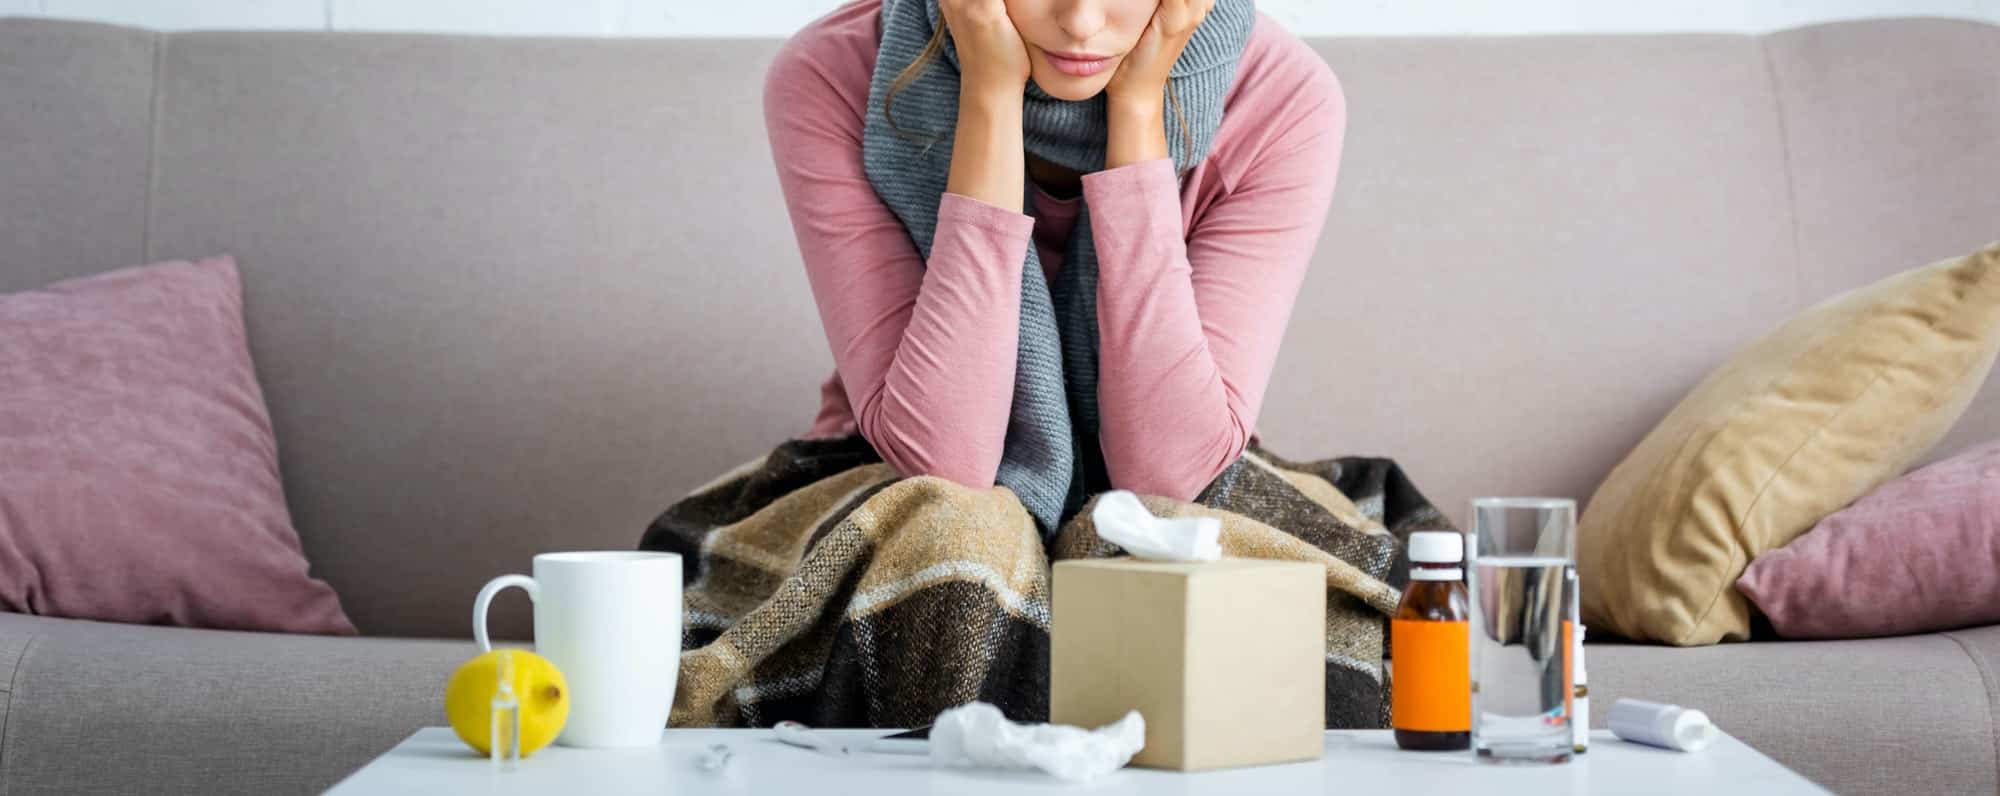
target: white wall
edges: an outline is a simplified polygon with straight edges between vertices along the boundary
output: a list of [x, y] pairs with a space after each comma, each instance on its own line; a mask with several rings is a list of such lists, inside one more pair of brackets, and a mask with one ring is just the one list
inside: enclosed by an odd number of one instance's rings
[[[781, 36], [839, 4], [839, 0], [0, 0], [0, 13], [88, 19], [168, 29], [211, 28], [264, 28], [654, 36]], [[1947, 16], [2000, 22], [2000, 0], [1259, 0], [1260, 8], [1302, 35], [1488, 33], [1706, 31], [1759, 32], [1826, 20], [1887, 16]]]

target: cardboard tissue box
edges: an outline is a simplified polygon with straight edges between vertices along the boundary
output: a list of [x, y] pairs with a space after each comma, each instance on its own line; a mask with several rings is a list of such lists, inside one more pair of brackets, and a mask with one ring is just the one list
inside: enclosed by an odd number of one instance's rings
[[1057, 562], [1052, 571], [1051, 722], [1092, 728], [1110, 723], [1135, 708], [1144, 716], [1146, 744], [1131, 764], [1188, 771], [1319, 759], [1323, 749], [1325, 681], [1324, 625], [1326, 578], [1324, 566], [1304, 562], [1239, 559], [1184, 563], [1115, 558]]

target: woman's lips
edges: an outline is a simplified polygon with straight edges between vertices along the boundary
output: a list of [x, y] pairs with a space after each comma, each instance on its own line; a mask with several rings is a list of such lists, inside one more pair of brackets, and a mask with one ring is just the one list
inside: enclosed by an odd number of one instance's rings
[[1097, 73], [1108, 67], [1112, 60], [1112, 57], [1081, 54], [1067, 54], [1044, 51], [1044, 55], [1056, 69], [1067, 75], [1075, 77], [1086, 77]]

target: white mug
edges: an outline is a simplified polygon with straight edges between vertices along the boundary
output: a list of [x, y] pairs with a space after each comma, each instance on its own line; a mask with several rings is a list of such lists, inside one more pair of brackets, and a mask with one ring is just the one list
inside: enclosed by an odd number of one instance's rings
[[628, 747], [658, 744], [668, 719], [677, 682], [682, 626], [682, 563], [679, 554], [647, 552], [566, 552], [535, 555], [531, 577], [515, 574], [497, 577], [481, 588], [474, 605], [474, 636], [482, 652], [491, 650], [486, 627], [487, 610], [494, 595], [507, 587], [521, 586], [533, 601], [536, 652], [551, 661], [563, 674], [570, 688], [570, 712], [556, 743], [576, 747]]

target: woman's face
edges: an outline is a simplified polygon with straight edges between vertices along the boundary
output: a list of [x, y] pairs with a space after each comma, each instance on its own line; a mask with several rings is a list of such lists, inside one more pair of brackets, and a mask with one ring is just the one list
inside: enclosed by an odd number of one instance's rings
[[1089, 99], [1103, 90], [1128, 52], [1134, 47], [1157, 9], [1159, 0], [1005, 0], [1007, 11], [1025, 43], [1029, 55], [1032, 81], [1053, 98], [1072, 101]]

